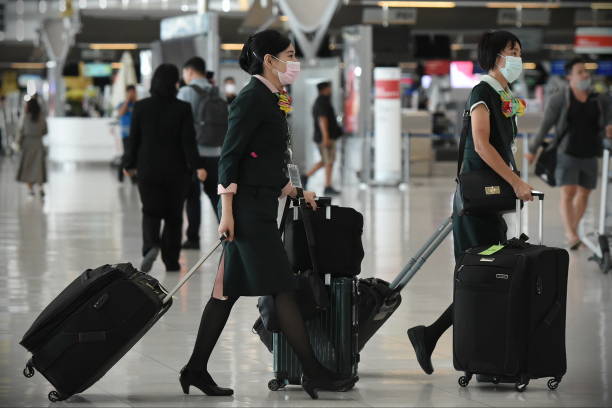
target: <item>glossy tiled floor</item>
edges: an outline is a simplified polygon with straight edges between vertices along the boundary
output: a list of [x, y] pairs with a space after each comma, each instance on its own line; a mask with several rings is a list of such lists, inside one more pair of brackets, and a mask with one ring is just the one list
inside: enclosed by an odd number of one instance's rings
[[[211, 361], [211, 371], [220, 384], [235, 387], [237, 393], [231, 398], [211, 398], [198, 394], [183, 396], [177, 383], [178, 372], [186, 360], [193, 344], [202, 306], [211, 290], [216, 259], [206, 263], [199, 274], [180, 293], [172, 309], [101, 381], [86, 392], [55, 406], [143, 406], [543, 406], [612, 406], [612, 276], [601, 275], [584, 250], [572, 255], [568, 300], [567, 342], [569, 371], [556, 393], [547, 390], [544, 380], [532, 382], [527, 392], [520, 395], [507, 386], [478, 385], [474, 382], [465, 390], [457, 386], [458, 373], [452, 367], [451, 332], [444, 334], [434, 355], [435, 374], [427, 377], [420, 371], [404, 331], [412, 325], [431, 322], [447, 305], [451, 297], [452, 250], [449, 238], [405, 290], [401, 307], [387, 324], [363, 351], [359, 369], [361, 378], [355, 390], [342, 394], [322, 393], [320, 401], [312, 401], [297, 386], [277, 393], [269, 391], [266, 385], [272, 374], [272, 357], [250, 330], [257, 313], [254, 298], [243, 298], [237, 305]], [[120, 261], [139, 262], [140, 230], [139, 202], [136, 189], [128, 184], [120, 187], [107, 167], [92, 168], [68, 167], [51, 169], [46, 201], [26, 196], [25, 187], [13, 182], [16, 164], [5, 158], [0, 165], [0, 404], [4, 406], [47, 406], [48, 385], [39, 374], [28, 380], [20, 374], [28, 355], [17, 343], [37, 314], [65, 285], [85, 268]], [[392, 279], [407, 259], [449, 212], [451, 180], [440, 178], [416, 180], [406, 193], [388, 189], [365, 191], [347, 188], [340, 201], [364, 212], [366, 223], [364, 242], [366, 253], [362, 275]], [[546, 232], [548, 244], [561, 245], [563, 237], [557, 210], [556, 191], [551, 191], [546, 206]], [[204, 206], [203, 247], [210, 247], [216, 236], [212, 212], [207, 201]], [[159, 263], [151, 273], [170, 287], [179, 279], [180, 274], [166, 274]], [[199, 253], [192, 251], [181, 254], [182, 273], [197, 259]]]

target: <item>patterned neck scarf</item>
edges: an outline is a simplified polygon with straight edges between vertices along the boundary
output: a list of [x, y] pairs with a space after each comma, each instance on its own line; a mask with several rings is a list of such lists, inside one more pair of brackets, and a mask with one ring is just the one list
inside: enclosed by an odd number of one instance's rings
[[285, 90], [282, 91], [276, 94], [276, 95], [278, 99], [278, 103], [280, 110], [284, 112], [286, 116], [287, 115], [292, 112], [292, 99], [289, 95]]
[[502, 112], [506, 118], [514, 116], [523, 116], [525, 112], [526, 104], [525, 100], [521, 98], [515, 97], [511, 92], [504, 90], [498, 92], [502, 102]]

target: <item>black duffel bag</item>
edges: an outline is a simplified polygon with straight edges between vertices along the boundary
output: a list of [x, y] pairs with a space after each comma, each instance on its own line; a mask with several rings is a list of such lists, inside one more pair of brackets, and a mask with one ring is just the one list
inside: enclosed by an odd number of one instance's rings
[[[304, 215], [310, 218], [311, 231], [307, 231], [302, 220], [303, 215], [299, 212], [290, 213], [285, 225], [284, 238], [286, 251], [290, 262], [296, 272], [313, 268], [309, 251], [314, 251], [318, 264], [318, 272], [323, 276], [328, 274], [334, 277], [350, 277], [358, 275], [361, 271], [361, 263], [364, 257], [364, 251], [362, 243], [363, 223], [363, 215], [354, 209], [324, 204], [317, 210], [304, 209]], [[311, 234], [310, 240], [305, 239], [307, 232]], [[309, 250], [309, 244], [313, 247]]]

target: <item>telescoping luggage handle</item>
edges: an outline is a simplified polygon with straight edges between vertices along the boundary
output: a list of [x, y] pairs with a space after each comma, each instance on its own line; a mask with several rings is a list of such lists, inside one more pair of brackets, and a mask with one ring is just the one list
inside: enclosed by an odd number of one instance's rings
[[173, 296], [191, 277], [199, 268], [202, 264], [208, 260], [227, 238], [227, 234], [225, 234], [219, 238], [219, 242], [215, 245], [209, 253], [201, 257], [192, 267], [187, 273], [176, 285], [164, 298], [162, 301], [163, 305], [170, 301]]
[[436, 231], [408, 262], [390, 285], [391, 289], [398, 292], [404, 288], [431, 255], [449, 234], [452, 230], [452, 217], [448, 217], [437, 229]]
[[[539, 205], [538, 212], [538, 235], [539, 239], [538, 244], [543, 246], [543, 238], [544, 240], [543, 231], [543, 207], [544, 193], [539, 191], [532, 191], [531, 193], [534, 197], [538, 198]], [[517, 238], [521, 236], [522, 226], [522, 221], [521, 200], [517, 198], [516, 203], [516, 216], [517, 220], [516, 225], [516, 236]]]

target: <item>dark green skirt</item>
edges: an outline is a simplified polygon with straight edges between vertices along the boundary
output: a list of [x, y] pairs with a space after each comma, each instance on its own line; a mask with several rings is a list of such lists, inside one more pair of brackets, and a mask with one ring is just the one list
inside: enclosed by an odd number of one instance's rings
[[507, 240], [507, 225], [502, 215], [487, 215], [483, 216], [465, 215], [458, 215], [455, 203], [453, 199], [453, 214], [452, 218], [454, 245], [454, 253], [456, 261], [466, 250], [477, 246], [492, 245], [498, 244]]
[[[224, 296], [260, 296], [292, 291], [296, 290], [296, 280], [289, 263], [277, 225], [278, 201], [280, 190], [263, 187], [253, 187], [241, 185], [233, 200], [233, 210], [235, 225], [235, 240], [224, 244]], [[219, 202], [219, 212], [221, 208], [221, 202]]]

